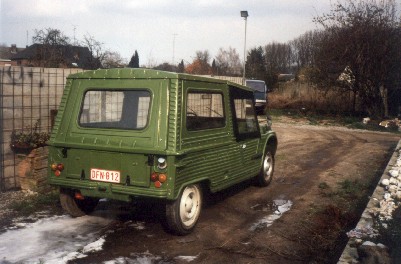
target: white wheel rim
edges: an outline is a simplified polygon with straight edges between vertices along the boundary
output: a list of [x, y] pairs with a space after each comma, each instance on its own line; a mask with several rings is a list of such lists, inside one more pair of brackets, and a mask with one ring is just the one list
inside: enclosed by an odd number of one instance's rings
[[272, 176], [273, 166], [273, 158], [271, 154], [271, 153], [268, 152], [265, 156], [263, 164], [263, 172], [264, 178], [266, 182], [270, 181], [270, 180]]
[[180, 215], [181, 221], [185, 227], [190, 227], [195, 224], [199, 216], [200, 209], [201, 203], [201, 198], [199, 189], [195, 186], [189, 186], [185, 188], [181, 197], [180, 204]]

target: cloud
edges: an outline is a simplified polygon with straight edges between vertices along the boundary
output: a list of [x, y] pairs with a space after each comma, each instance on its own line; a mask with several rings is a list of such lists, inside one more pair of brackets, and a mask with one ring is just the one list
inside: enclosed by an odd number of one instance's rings
[[59, 29], [72, 39], [75, 30], [76, 37], [81, 40], [83, 35], [88, 33], [105, 44], [106, 48], [117, 51], [124, 57], [129, 58], [137, 48], [141, 58], [141, 63], [145, 63], [150, 54], [160, 62], [172, 60], [172, 50], [173, 34], [177, 34], [176, 39], [175, 58], [183, 58], [190, 61], [196, 50], [209, 50], [212, 55], [221, 47], [226, 48], [230, 46], [239, 50], [243, 50], [244, 21], [240, 16], [240, 10], [247, 10], [249, 14], [248, 23], [247, 47], [263, 46], [272, 41], [288, 41], [313, 28], [312, 18], [316, 13], [329, 10], [330, 0], [283, 0], [279, 1], [269, 0], [199, 0], [195, 1], [175, 0], [149, 0], [145, 1], [135, 0], [116, 1], [109, 0], [1, 0], [0, 21], [0, 40], [9, 44], [16, 43], [20, 46], [25, 46], [27, 30], [31, 35], [34, 29], [41, 29], [50, 27]]

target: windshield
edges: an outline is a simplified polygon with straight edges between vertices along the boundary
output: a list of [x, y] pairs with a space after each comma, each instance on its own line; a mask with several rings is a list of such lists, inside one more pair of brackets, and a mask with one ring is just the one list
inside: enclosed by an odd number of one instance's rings
[[254, 94], [255, 99], [260, 100], [266, 100], [266, 96], [264, 92], [261, 92], [255, 91]]
[[81, 108], [79, 123], [81, 127], [104, 128], [131, 129], [139, 130], [145, 128], [148, 122], [151, 95], [149, 91], [141, 90], [129, 90], [125, 91], [117, 90], [92, 90], [85, 93], [84, 99]]
[[246, 86], [250, 87], [251, 88], [256, 91], [261, 92], [265, 92], [265, 82], [263, 81], [258, 81], [246, 80]]

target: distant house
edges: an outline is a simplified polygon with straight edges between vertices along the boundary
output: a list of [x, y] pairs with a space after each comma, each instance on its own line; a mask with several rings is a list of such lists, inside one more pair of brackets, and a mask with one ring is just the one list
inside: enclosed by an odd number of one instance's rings
[[0, 46], [0, 66], [16, 66], [17, 64], [16, 62], [11, 60], [11, 57], [23, 51], [26, 48], [19, 48], [15, 45], [17, 44], [13, 44], [9, 47], [4, 46]]
[[73, 68], [75, 67], [85, 69], [89, 69], [98, 68], [100, 64], [98, 62], [92, 55], [88, 48], [86, 47], [67, 45], [55, 45], [33, 44], [22, 51], [12, 55], [10, 59], [19, 66], [45, 67], [60, 68]]

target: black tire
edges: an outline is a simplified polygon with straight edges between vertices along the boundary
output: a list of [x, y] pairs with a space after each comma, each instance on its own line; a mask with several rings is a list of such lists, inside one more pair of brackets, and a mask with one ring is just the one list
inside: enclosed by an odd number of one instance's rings
[[201, 187], [197, 184], [193, 184], [185, 187], [179, 196], [175, 201], [167, 203], [166, 206], [166, 226], [169, 232], [178, 235], [185, 235], [191, 233], [195, 227], [198, 221], [201, 212], [202, 206], [202, 191]]
[[65, 190], [63, 189], [61, 190], [60, 191], [60, 201], [61, 205], [65, 212], [66, 212], [73, 217], [80, 217], [86, 215], [90, 213], [94, 210], [97, 205], [99, 200], [94, 198], [89, 197], [85, 197], [85, 199], [83, 200], [79, 200], [74, 197], [74, 192], [69, 190]]
[[263, 161], [261, 169], [259, 174], [257, 177], [258, 185], [262, 187], [268, 186], [271, 182], [273, 177], [274, 171], [274, 165], [275, 161], [274, 159], [274, 155], [268, 149], [265, 154], [263, 158]]

